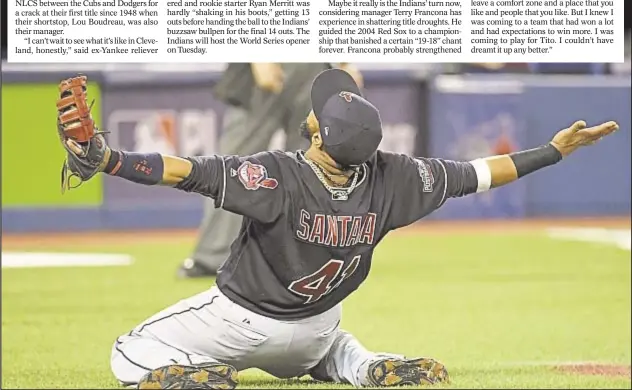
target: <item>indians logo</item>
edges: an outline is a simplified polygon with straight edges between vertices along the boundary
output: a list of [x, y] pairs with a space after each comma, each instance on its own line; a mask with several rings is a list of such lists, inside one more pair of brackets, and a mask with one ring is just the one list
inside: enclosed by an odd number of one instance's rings
[[241, 164], [237, 170], [231, 169], [231, 176], [237, 176], [240, 181], [247, 190], [256, 190], [260, 188], [274, 189], [278, 186], [278, 182], [276, 179], [268, 177], [268, 173], [266, 168], [259, 164], [254, 164], [249, 161], [246, 161]]
[[339, 93], [339, 96], [343, 98], [347, 103], [351, 103], [353, 99], [352, 93], [345, 91], [343, 91]]

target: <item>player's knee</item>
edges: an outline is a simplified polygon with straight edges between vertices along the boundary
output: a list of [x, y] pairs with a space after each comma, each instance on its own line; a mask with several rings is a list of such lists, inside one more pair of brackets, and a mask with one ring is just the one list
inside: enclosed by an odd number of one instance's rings
[[114, 341], [111, 352], [110, 365], [111, 370], [114, 376], [120, 383], [125, 385], [138, 383], [138, 382], [147, 371], [146, 369], [139, 364], [132, 361], [127, 355], [125, 351], [130, 340], [125, 340], [126, 336], [121, 336]]
[[110, 361], [110, 368], [116, 379], [120, 381], [122, 377], [126, 376], [125, 373], [125, 367], [123, 353], [121, 347], [124, 347], [123, 343], [120, 342], [118, 338], [114, 342], [112, 346]]
[[112, 347], [110, 361], [110, 368], [114, 376], [117, 380], [121, 381], [121, 378], [124, 374], [124, 367], [121, 360], [122, 356], [121, 352], [118, 347], [118, 343], [119, 342], [115, 341]]

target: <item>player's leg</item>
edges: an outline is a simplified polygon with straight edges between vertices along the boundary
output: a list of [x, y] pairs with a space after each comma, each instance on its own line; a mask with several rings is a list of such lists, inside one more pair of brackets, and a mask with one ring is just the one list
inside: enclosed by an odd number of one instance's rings
[[341, 318], [341, 305], [338, 305], [325, 312], [303, 320], [291, 321], [276, 321], [275, 328], [276, 335], [270, 338], [260, 353], [261, 358], [257, 363], [256, 367], [278, 378], [294, 378], [306, 375], [317, 365], [330, 350], [338, 331]]
[[311, 372], [311, 376], [318, 380], [351, 384], [357, 387], [374, 386], [393, 386], [431, 384], [446, 382], [448, 378], [448, 373], [442, 364], [431, 358], [423, 358], [409, 359], [399, 355], [372, 352], [368, 350], [350, 333], [340, 330], [337, 335], [328, 354], [323, 359]]
[[[283, 91], [279, 94], [270, 93], [254, 87], [249, 108], [229, 107], [225, 114], [222, 134], [220, 138], [219, 153], [223, 155], [248, 155], [267, 150], [274, 133], [282, 127], [286, 132], [286, 150], [292, 151], [308, 146], [308, 141], [302, 138], [297, 130], [311, 109], [310, 85], [319, 72], [325, 69], [325, 64], [295, 64], [291, 63], [282, 65], [286, 76]], [[206, 276], [214, 274], [228, 256], [232, 242], [237, 235], [243, 218], [215, 207], [214, 200], [206, 199], [204, 216], [200, 226], [197, 244], [191, 258], [186, 260], [180, 270], [180, 275], [184, 277]]]
[[[278, 95], [263, 91], [258, 88], [253, 88], [251, 105], [248, 110], [238, 107], [229, 107], [225, 114], [222, 134], [220, 138], [218, 153], [222, 155], [235, 155], [246, 156], [267, 150], [272, 136], [281, 126], [282, 105]], [[208, 198], [205, 202], [205, 213], [199, 229], [198, 238], [193, 254], [183, 265], [180, 270], [180, 276], [185, 277], [205, 276], [215, 274], [220, 266], [228, 257], [233, 240], [237, 237], [243, 218], [237, 215], [215, 207], [214, 200]]]
[[[190, 258], [185, 260], [179, 271], [179, 277], [201, 277], [215, 275], [219, 267], [228, 256], [231, 243], [238, 234], [242, 221], [242, 217], [215, 207], [215, 200], [207, 197], [204, 201], [204, 214], [198, 232], [198, 238], [193, 252]], [[243, 132], [245, 131], [248, 113], [244, 108], [229, 106], [225, 113], [223, 121], [223, 129], [218, 153], [227, 155], [238, 154], [240, 146], [239, 138], [243, 138]]]
[[252, 357], [258, 349], [268, 338], [254, 318], [250, 326], [241, 323], [243, 315], [216, 287], [202, 293], [181, 301], [150, 318], [127, 334], [118, 338], [112, 348], [111, 367], [116, 378], [123, 384], [139, 384], [143, 386], [154, 386], [159, 385], [163, 388], [173, 388], [168, 386], [184, 386], [193, 382], [202, 382], [209, 388], [233, 388], [236, 383], [237, 370], [249, 368], [254, 364]]
[[216, 387], [235, 387], [237, 380], [237, 371], [234, 367], [227, 365], [207, 356], [188, 353], [157, 340], [132, 334], [118, 337], [112, 349], [111, 362], [111, 368], [115, 376], [123, 386], [135, 386], [139, 388], [169, 388], [177, 383], [189, 380], [189, 385], [206, 385], [211, 388]]

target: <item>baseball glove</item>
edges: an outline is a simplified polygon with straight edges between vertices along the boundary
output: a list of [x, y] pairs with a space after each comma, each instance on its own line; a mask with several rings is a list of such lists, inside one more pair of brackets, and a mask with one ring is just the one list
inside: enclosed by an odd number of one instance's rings
[[[62, 144], [67, 152], [67, 156], [62, 167], [61, 178], [62, 194], [68, 189], [77, 187], [104, 169], [111, 152], [107, 145], [103, 136], [105, 132], [98, 129], [91, 114], [94, 99], [89, 106], [87, 100], [87, 76], [79, 75], [60, 82], [59, 87], [60, 96], [57, 102], [57, 109], [58, 113], [57, 120], [58, 133]], [[73, 176], [80, 181], [74, 186], [71, 182]]]

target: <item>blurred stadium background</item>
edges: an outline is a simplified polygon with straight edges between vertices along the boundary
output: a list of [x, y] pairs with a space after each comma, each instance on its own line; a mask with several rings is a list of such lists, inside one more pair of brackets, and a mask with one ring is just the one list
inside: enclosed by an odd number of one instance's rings
[[[536, 146], [547, 142], [556, 131], [578, 119], [584, 119], [591, 123], [616, 119], [624, 130], [595, 148], [584, 150], [564, 164], [529, 177], [514, 185], [485, 194], [453, 201], [430, 219], [468, 219], [546, 217], [619, 216], [630, 213], [630, 59], [625, 64], [404, 64], [382, 65], [360, 64], [365, 80], [366, 94], [381, 110], [385, 128], [382, 149], [413, 155], [468, 159]], [[161, 188], [143, 188], [115, 179], [99, 176], [77, 190], [61, 195], [59, 185], [59, 170], [63, 155], [49, 124], [55, 113], [52, 105], [59, 80], [77, 72], [87, 73], [92, 83], [90, 94], [96, 101], [94, 113], [99, 124], [110, 132], [109, 141], [113, 147], [139, 151], [156, 151], [189, 155], [215, 153], [225, 106], [213, 97], [212, 88], [223, 68], [223, 64], [194, 65], [120, 64], [50, 65], [4, 64], [2, 93], [3, 233], [146, 228], [195, 228], [200, 220], [202, 205], [200, 197]], [[24, 149], [24, 132], [29, 129], [28, 152], [37, 157], [27, 161], [19, 161]], [[270, 149], [283, 148], [283, 131], [270, 144]]]
[[[372, 349], [431, 355], [447, 361], [457, 388], [630, 388], [630, 260], [631, 94], [629, 32], [624, 64], [359, 64], [365, 78], [366, 94], [381, 110], [385, 128], [383, 149], [412, 155], [467, 159], [537, 146], [548, 141], [554, 132], [580, 118], [590, 123], [617, 120], [622, 130], [594, 148], [583, 150], [557, 166], [535, 174], [508, 187], [450, 202], [412, 229], [388, 237], [378, 251], [370, 280], [347, 302], [344, 324]], [[159, 151], [185, 155], [214, 153], [222, 126], [223, 107], [210, 92], [225, 65], [10, 64], [2, 63], [2, 388], [117, 388], [108, 371], [109, 352], [113, 339], [159, 309], [210, 286], [211, 280], [175, 280], [175, 268], [191, 251], [202, 212], [201, 198], [162, 188], [146, 188], [100, 176], [62, 196], [59, 181], [63, 153], [54, 130], [57, 83], [78, 71], [89, 75], [97, 122], [110, 132], [110, 145], [130, 150]], [[245, 375], [245, 383], [255, 387], [276, 386], [262, 380], [261, 372]], [[269, 148], [284, 145], [281, 132]], [[393, 334], [381, 338], [386, 327]], [[582, 377], [571, 372], [600, 375]], [[550, 369], [563, 365], [567, 372]]]

